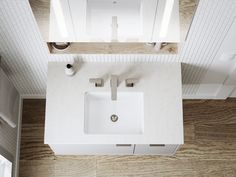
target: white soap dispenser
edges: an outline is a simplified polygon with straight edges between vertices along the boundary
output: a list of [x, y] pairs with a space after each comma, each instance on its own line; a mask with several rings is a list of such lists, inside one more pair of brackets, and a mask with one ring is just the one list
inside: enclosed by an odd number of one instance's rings
[[67, 64], [65, 68], [65, 74], [68, 76], [73, 76], [75, 73], [75, 69], [74, 69], [72, 64]]

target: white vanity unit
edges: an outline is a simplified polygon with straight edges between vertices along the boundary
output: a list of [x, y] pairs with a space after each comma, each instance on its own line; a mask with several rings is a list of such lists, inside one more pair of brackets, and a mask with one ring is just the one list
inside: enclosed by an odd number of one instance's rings
[[[58, 155], [147, 155], [151, 154], [158, 155], [173, 155], [182, 143], [184, 143], [183, 132], [183, 119], [182, 106], [181, 63], [79, 63], [74, 65], [77, 73], [73, 76], [67, 76], [64, 71], [66, 64], [62, 62], [58, 63], [50, 62], [48, 68], [48, 76], [45, 131], [45, 144], [49, 144], [52, 150]], [[129, 81], [133, 82], [130, 85]]]

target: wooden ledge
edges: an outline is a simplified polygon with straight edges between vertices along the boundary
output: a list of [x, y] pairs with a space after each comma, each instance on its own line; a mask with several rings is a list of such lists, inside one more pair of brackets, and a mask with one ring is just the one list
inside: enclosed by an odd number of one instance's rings
[[152, 46], [148, 45], [145, 43], [105, 43], [85, 42], [79, 42], [71, 43], [69, 47], [67, 49], [60, 51], [52, 47], [51, 43], [49, 41], [48, 43], [48, 47], [51, 54], [177, 54], [178, 52], [178, 44], [176, 43], [162, 43], [162, 44], [159, 50]]

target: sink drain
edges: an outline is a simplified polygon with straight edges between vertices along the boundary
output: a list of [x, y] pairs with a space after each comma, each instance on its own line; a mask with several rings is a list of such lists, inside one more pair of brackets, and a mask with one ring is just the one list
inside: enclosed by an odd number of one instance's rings
[[110, 118], [112, 122], [116, 122], [118, 120], [118, 116], [114, 114], [113, 115], [112, 114]]

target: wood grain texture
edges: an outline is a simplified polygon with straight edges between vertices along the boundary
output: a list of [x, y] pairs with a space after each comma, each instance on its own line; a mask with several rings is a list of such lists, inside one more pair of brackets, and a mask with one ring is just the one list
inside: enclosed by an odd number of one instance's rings
[[199, 0], [179, 0], [179, 4], [180, 22], [180, 32], [181, 40], [183, 41], [187, 38], [188, 32], [191, 26], [192, 21], [194, 17], [195, 11], [196, 11]]
[[48, 41], [49, 37], [49, 27], [50, 9], [50, 0], [29, 0], [30, 5], [37, 23], [42, 36], [45, 42]]
[[185, 143], [175, 156], [170, 157], [152, 156], [55, 156], [48, 146], [43, 144], [44, 128], [45, 100], [24, 100], [22, 123], [21, 147], [20, 162], [20, 177], [76, 177], [80, 176], [85, 177], [87, 176], [92, 177], [131, 177], [182, 176], [198, 176], [221, 177], [223, 176], [236, 177], [236, 99], [218, 100], [185, 100], [183, 104], [184, 110], [184, 121]]
[[94, 42], [90, 43], [86, 42], [74, 42], [70, 44], [69, 48], [61, 51], [52, 48], [48, 42], [48, 45], [47, 45], [51, 54], [177, 54], [178, 52], [178, 44], [176, 43], [169, 43], [163, 47], [160, 48], [162, 49], [157, 50], [153, 47], [148, 45], [145, 43], [100, 43]]

